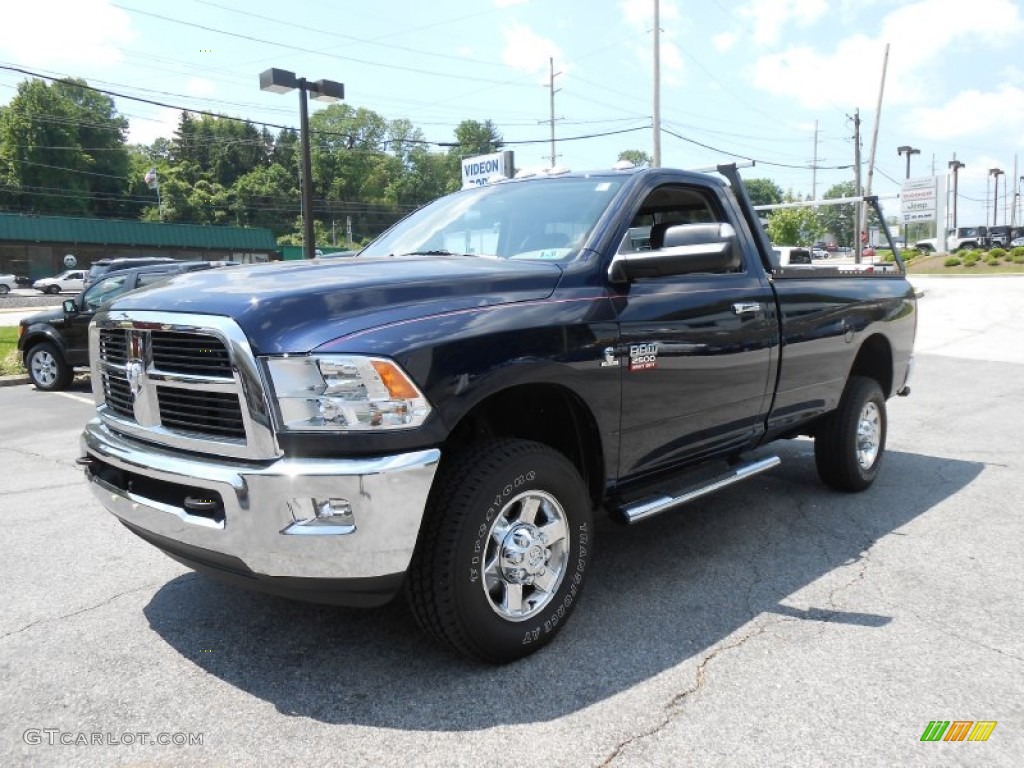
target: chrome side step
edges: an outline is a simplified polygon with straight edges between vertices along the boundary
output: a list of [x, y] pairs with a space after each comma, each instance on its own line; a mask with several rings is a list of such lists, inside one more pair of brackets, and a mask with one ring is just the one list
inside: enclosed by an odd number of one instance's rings
[[638, 500], [613, 510], [612, 515], [619, 523], [631, 524], [684, 504], [736, 483], [740, 482], [777, 466], [782, 462], [778, 456], [774, 456], [736, 466], [704, 483], [687, 489], [673, 496], [663, 494]]

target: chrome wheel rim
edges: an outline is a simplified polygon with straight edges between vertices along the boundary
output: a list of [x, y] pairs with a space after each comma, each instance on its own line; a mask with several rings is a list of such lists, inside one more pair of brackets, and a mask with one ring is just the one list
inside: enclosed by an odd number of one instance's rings
[[524, 621], [542, 611], [553, 599], [565, 575], [569, 558], [570, 540], [565, 511], [554, 497], [541, 491], [532, 490], [522, 493], [510, 500], [502, 509], [491, 526], [486, 541], [482, 586], [490, 608], [504, 620]]
[[857, 429], [857, 460], [862, 469], [867, 470], [872, 467], [878, 455], [881, 437], [881, 413], [875, 402], [867, 402], [860, 413]]
[[32, 374], [35, 381], [44, 386], [50, 386], [56, 381], [57, 375], [57, 363], [53, 355], [46, 351], [42, 351], [32, 355], [31, 366]]

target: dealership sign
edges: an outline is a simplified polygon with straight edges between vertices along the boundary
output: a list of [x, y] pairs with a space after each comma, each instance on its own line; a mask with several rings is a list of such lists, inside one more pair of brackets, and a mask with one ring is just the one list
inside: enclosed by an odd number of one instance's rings
[[901, 195], [901, 214], [904, 222], [935, 221], [938, 198], [939, 178], [933, 176], [906, 180], [902, 186]]
[[512, 178], [514, 172], [512, 151], [503, 151], [503, 152], [466, 158], [462, 160], [462, 180], [463, 186], [485, 185], [491, 180], [498, 177]]

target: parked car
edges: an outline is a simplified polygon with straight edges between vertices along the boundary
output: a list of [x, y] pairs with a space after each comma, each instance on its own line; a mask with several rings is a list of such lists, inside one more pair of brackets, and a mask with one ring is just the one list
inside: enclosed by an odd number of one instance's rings
[[84, 288], [87, 288], [103, 276], [110, 273], [138, 267], [151, 266], [170, 263], [179, 263], [180, 260], [169, 257], [124, 257], [122, 258], [106, 258], [98, 260], [91, 265], [86, 276]]
[[1010, 245], [1011, 248], [1024, 247], [1024, 236], [1018, 237], [1011, 240]]
[[44, 293], [51, 294], [57, 294], [61, 292], [79, 292], [84, 288], [85, 276], [85, 270], [69, 270], [56, 276], [37, 280], [33, 283], [32, 287]]
[[805, 265], [811, 264], [812, 257], [811, 250], [805, 247], [785, 246], [774, 246], [773, 250], [779, 261], [780, 266], [787, 266], [800, 264]]
[[46, 311], [21, 319], [19, 326], [18, 349], [22, 354], [25, 367], [32, 382], [38, 389], [52, 391], [65, 389], [73, 379], [74, 369], [89, 366], [88, 345], [88, 326], [93, 316], [103, 304], [129, 291], [144, 287], [182, 273], [211, 268], [210, 262], [176, 262], [166, 264], [122, 270], [99, 280], [76, 297], [65, 300], [61, 308]]
[[0, 295], [4, 295], [8, 293], [16, 287], [17, 287], [17, 279], [15, 275], [11, 274], [0, 274]]

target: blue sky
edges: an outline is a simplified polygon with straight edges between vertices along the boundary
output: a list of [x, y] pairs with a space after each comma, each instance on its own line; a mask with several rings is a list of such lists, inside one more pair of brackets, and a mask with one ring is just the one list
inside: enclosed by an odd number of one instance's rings
[[[234, 1], [230, 0], [37, 0], [27, 3], [6, 3], [0, 33], [0, 63], [54, 76], [71, 75], [126, 94], [278, 124], [298, 125], [297, 96], [259, 92], [258, 72], [271, 66], [345, 83], [347, 104], [372, 109], [389, 118], [408, 117], [431, 141], [450, 142], [454, 126], [463, 119], [493, 119], [507, 141], [541, 141], [513, 146], [518, 167], [549, 164], [549, 57], [554, 59], [557, 161], [576, 170], [611, 166], [622, 149], [651, 151], [653, 0], [394, 0], [374, 3], [343, 0]], [[945, 172], [954, 155], [967, 166], [960, 171], [959, 224], [991, 223], [991, 168], [1001, 168], [1000, 199], [1008, 182], [1013, 193], [1015, 155], [1020, 155], [1016, 177], [1024, 176], [1024, 68], [1016, 54], [1024, 37], [1024, 8], [1012, 0], [661, 0], [662, 165], [693, 169], [744, 156], [759, 161], [744, 176], [771, 178], [783, 188], [805, 196], [851, 178], [853, 151], [851, 115], [860, 108], [865, 162], [870, 154], [885, 44], [891, 45], [878, 135], [874, 193], [896, 193], [906, 169], [896, 147], [906, 144], [921, 150], [912, 159], [911, 176]], [[173, 133], [177, 111], [119, 99], [118, 108], [131, 122], [131, 140], [147, 142]], [[23, 75], [0, 70], [0, 103], [7, 103]], [[812, 174], [815, 121], [818, 126], [816, 181]], [[1001, 199], [999, 223], [1007, 216]]]

